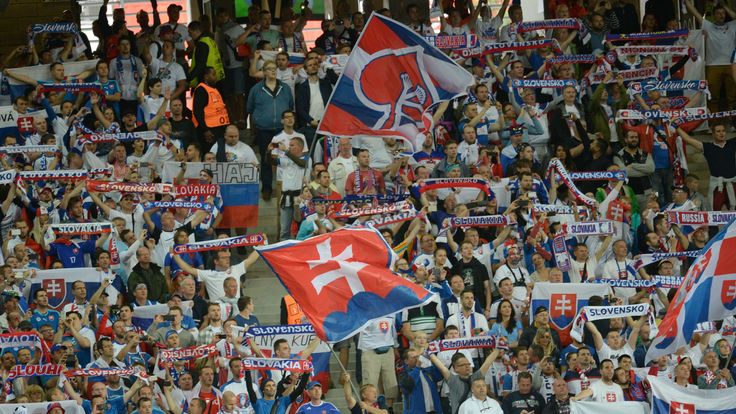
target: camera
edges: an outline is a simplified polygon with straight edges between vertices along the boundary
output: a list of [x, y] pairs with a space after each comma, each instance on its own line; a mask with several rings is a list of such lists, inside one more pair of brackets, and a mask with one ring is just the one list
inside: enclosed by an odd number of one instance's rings
[[11, 232], [11, 236], [16, 237], [20, 236], [21, 232], [20, 229], [12, 229]]
[[334, 22], [336, 26], [344, 26], [344, 21], [341, 19], [335, 19], [335, 21]]
[[164, 315], [163, 318], [163, 320], [169, 322], [173, 322], [175, 320], [175, 316], [173, 315]]
[[227, 338], [227, 334], [218, 334], [217, 333], [216, 338], [221, 339], [225, 339]]

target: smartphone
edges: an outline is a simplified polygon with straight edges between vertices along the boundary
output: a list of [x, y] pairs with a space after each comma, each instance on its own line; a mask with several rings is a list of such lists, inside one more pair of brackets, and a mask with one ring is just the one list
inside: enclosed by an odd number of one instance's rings
[[11, 236], [15, 237], [20, 236], [21, 232], [20, 229], [12, 229], [11, 232]]
[[226, 339], [227, 337], [227, 335], [225, 334], [218, 334], [215, 336], [219, 339]]
[[164, 315], [163, 318], [164, 321], [173, 322], [175, 320], [175, 316], [173, 315]]
[[435, 267], [436, 268], [433, 268], [432, 273], [438, 280], [441, 274], [441, 269], [439, 267]]

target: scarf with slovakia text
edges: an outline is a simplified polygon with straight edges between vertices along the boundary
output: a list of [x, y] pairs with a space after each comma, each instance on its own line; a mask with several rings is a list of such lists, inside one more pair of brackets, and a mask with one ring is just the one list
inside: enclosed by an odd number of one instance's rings
[[619, 317], [623, 318], [631, 316], [639, 316], [648, 315], [650, 308], [648, 303], [643, 304], [612, 306], [587, 306], [583, 307], [574, 319], [570, 333], [570, 336], [582, 343], [583, 329], [585, 322]]
[[709, 100], [710, 98], [710, 92], [708, 88], [708, 82], [705, 80], [668, 80], [664, 81], [656, 80], [651, 80], [643, 82], [633, 82], [629, 84], [628, 91], [629, 95], [633, 98], [637, 94], [647, 93], [651, 91], [663, 91], [667, 92], [682, 91], [702, 91]]

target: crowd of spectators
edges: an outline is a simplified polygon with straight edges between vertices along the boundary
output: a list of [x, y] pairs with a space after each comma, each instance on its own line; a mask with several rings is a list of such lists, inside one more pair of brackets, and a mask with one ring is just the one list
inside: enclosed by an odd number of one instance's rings
[[[418, 213], [416, 218], [379, 228], [398, 256], [395, 273], [436, 293], [433, 303], [372, 321], [356, 338], [333, 345], [341, 363], [357, 372], [333, 378], [343, 387], [350, 412], [391, 413], [400, 401], [405, 413], [569, 413], [571, 401], [589, 399], [600, 402], [649, 401], [648, 374], [688, 388], [719, 389], [734, 387], [734, 316], [696, 335], [691, 345], [648, 363], [644, 358], [657, 329], [646, 316], [586, 322], [582, 342], [560, 334], [552, 320], [555, 310], [530, 304], [535, 284], [574, 284], [685, 275], [694, 257], [668, 258], [634, 270], [638, 255], [701, 250], [718, 231], [718, 225], [681, 226], [670, 222], [668, 212], [736, 210], [736, 141], [731, 118], [716, 118], [707, 124], [678, 116], [643, 119], [617, 117], [617, 110], [717, 112], [736, 108], [736, 12], [719, 0], [700, 10], [689, 0], [683, 6], [705, 34], [705, 52], [699, 56], [627, 55], [607, 64], [600, 58], [622, 46], [606, 36], [680, 30], [673, 3], [649, 0], [644, 11], [625, 0], [552, 0], [545, 5], [547, 18], [579, 18], [580, 29], [561, 28], [523, 32], [509, 29], [524, 21], [521, 5], [504, 0], [496, 9], [483, 2], [439, 1], [439, 21], [432, 24], [424, 8], [409, 4], [397, 18], [422, 36], [475, 34], [482, 44], [556, 39], [563, 55], [596, 55], [593, 63], [554, 63], [554, 48], [519, 50], [456, 61], [477, 80], [467, 95], [432, 107], [433, 125], [420, 149], [392, 137], [325, 137], [316, 132], [342, 68], [327, 57], [351, 54], [369, 17], [337, 1], [334, 18], [321, 21], [322, 33], [310, 48], [302, 32], [313, 13], [305, 4], [300, 15], [285, 6], [276, 24], [270, 11], [251, 4], [247, 24], [239, 24], [225, 8], [185, 24], [177, 4], [168, 5], [164, 22], [152, 0], [153, 14], [137, 13], [138, 33], [127, 29], [123, 9], [114, 9], [110, 23], [105, 0], [92, 27], [98, 46], [93, 51], [85, 33], [42, 33], [5, 57], [2, 77], [27, 86], [4, 95], [16, 119], [32, 115], [34, 125], [2, 135], [1, 172], [87, 170], [87, 176], [125, 183], [160, 183], [165, 162], [192, 163], [238, 162], [259, 168], [261, 203], [278, 209], [278, 239], [304, 239], [376, 217], [335, 218], [335, 205], [351, 196], [369, 196], [368, 204], [406, 198]], [[76, 400], [87, 414], [128, 414], [338, 412], [321, 398], [327, 389], [304, 373], [243, 371], [238, 358], [264, 355], [243, 332], [259, 323], [245, 277], [259, 256], [242, 248], [176, 255], [177, 245], [232, 236], [221, 227], [223, 195], [191, 197], [198, 207], [151, 208], [154, 201], [174, 201], [172, 194], [149, 192], [101, 192], [86, 181], [63, 175], [58, 178], [11, 180], [0, 184], [0, 287], [3, 292], [0, 325], [5, 333], [36, 332], [43, 349], [4, 348], [0, 360], [4, 381], [0, 399], [8, 404]], [[656, 80], [682, 79], [684, 65], [702, 63], [710, 94], [655, 90], [629, 92], [624, 70], [654, 68]], [[58, 309], [51, 308], [49, 286], [27, 292], [41, 270], [93, 268], [104, 274], [100, 288], [89, 292], [83, 280], [72, 283], [73, 301]], [[130, 368], [165, 372], [157, 382], [131, 376], [7, 377], [14, 365], [61, 364], [69, 368]], [[656, 322], [662, 319], [677, 289], [616, 287], [607, 297], [591, 296], [589, 304], [650, 304]], [[493, 335], [502, 346], [430, 353], [432, 341]], [[160, 351], [216, 344], [219, 355], [159, 366]], [[548, 168], [562, 165], [568, 172], [626, 172], [627, 180], [568, 181]], [[423, 181], [476, 178], [493, 189], [491, 194], [466, 185], [418, 191]], [[610, 221], [612, 234], [570, 235], [565, 227], [579, 221]], [[144, 329], [132, 319], [136, 307], [166, 304], [170, 310]], [[453, 218], [505, 215], [507, 226], [449, 227]], [[55, 234], [55, 225], [108, 223], [112, 230], [70, 234]], [[574, 80], [562, 88], [517, 87], [515, 79]], [[47, 64], [53, 81], [36, 80], [13, 68]], [[292, 355], [288, 343], [276, 342], [272, 355], [281, 358], [309, 358], [317, 340], [299, 355]], [[710, 173], [692, 173], [686, 158], [700, 151]], [[687, 37], [666, 37], [629, 44], [684, 45]], [[97, 62], [83, 73], [66, 73], [66, 65], [92, 59]], [[125, 133], [155, 131], [153, 139], [127, 139]], [[214, 171], [202, 167], [198, 182], [213, 183]], [[79, 14], [68, 11], [59, 20], [79, 25]], [[41, 153], [17, 148], [41, 145], [56, 147]], [[366, 2], [366, 9], [391, 17], [391, 12]], [[98, 85], [90, 89], [68, 87], [75, 83]], [[63, 414], [62, 408], [51, 404], [48, 413]], [[103, 133], [121, 139], [95, 141]], [[562, 236], [562, 253], [552, 244]], [[581, 82], [599, 74], [598, 82]], [[583, 206], [582, 196], [595, 201]]]

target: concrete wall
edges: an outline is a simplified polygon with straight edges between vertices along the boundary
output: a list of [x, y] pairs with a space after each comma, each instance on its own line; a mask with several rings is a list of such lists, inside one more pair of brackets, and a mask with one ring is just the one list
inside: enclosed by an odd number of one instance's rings
[[71, 1], [52, 1], [30, 0], [10, 0], [6, 9], [0, 13], [0, 53], [5, 55], [16, 47], [27, 43], [26, 30], [28, 24], [53, 22], [54, 18], [60, 17], [63, 10], [71, 8]]

